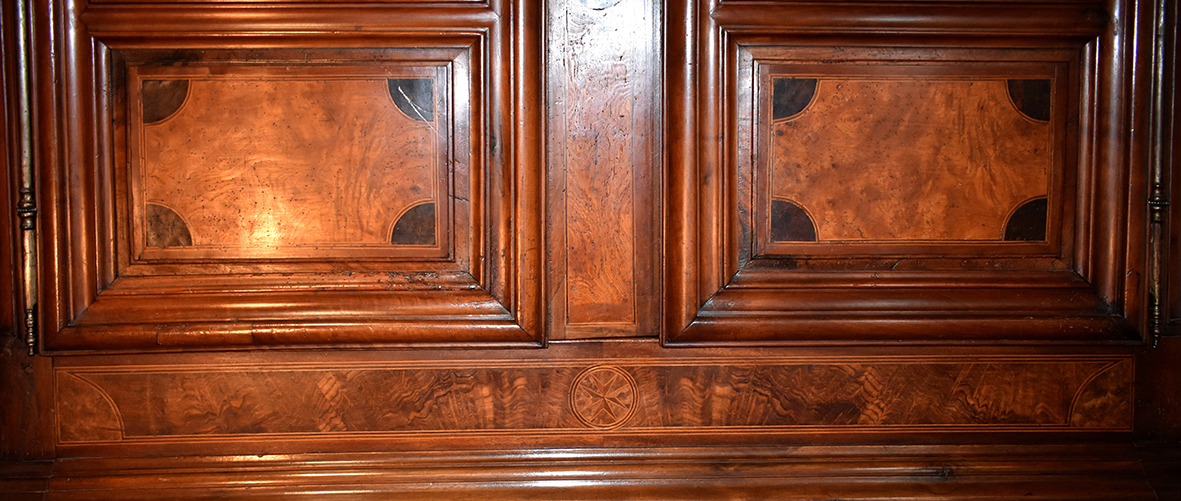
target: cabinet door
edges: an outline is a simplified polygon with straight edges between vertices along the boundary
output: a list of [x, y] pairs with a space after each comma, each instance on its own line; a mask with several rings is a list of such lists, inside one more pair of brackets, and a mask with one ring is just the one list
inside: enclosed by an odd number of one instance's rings
[[140, 5], [97, 2], [70, 4], [61, 13], [40, 2], [36, 27], [64, 26], [64, 37], [49, 38], [50, 29], [37, 29], [40, 67], [36, 68], [37, 108], [39, 122], [39, 171], [43, 269], [40, 319], [46, 350], [142, 350], [271, 345], [541, 344], [538, 224], [539, 191], [537, 8], [494, 2], [249, 5], [211, 2]]
[[1110, 16], [1096, 4], [1079, 2], [1032, 6], [1006, 1], [1001, 9], [964, 2], [953, 6], [764, 4], [730, 1], [672, 2], [670, 30], [670, 216], [666, 343], [933, 343], [993, 340], [1021, 343], [1138, 341], [1142, 314], [1144, 219], [1142, 164], [1122, 124], [1131, 116], [1133, 68], [1123, 64], [1122, 16]]

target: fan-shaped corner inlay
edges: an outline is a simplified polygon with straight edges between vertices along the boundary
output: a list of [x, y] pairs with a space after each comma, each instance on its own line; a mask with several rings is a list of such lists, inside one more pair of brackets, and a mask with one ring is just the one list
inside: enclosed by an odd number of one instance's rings
[[1013, 102], [1021, 113], [1032, 119], [1042, 121], [1051, 121], [1051, 81], [1047, 79], [1026, 79], [1024, 80], [1008, 80], [1008, 91]]
[[143, 123], [149, 124], [161, 121], [176, 113], [182, 106], [188, 94], [189, 86], [189, 80], [143, 80], [141, 90], [143, 114]]
[[397, 245], [432, 245], [436, 244], [435, 231], [435, 203], [427, 202], [418, 205], [408, 210], [399, 218], [392, 231], [391, 243]]
[[434, 122], [434, 97], [433, 93], [434, 83], [433, 79], [415, 78], [406, 79], [388, 79], [389, 92], [394, 103], [404, 114], [415, 120], [427, 122]]
[[188, 246], [192, 245], [192, 237], [187, 224], [181, 216], [171, 209], [160, 204], [146, 203], [145, 208], [146, 247], [167, 247]]
[[813, 99], [818, 83], [818, 79], [796, 78], [775, 78], [773, 82], [772, 105], [772, 119], [777, 120], [790, 117], [801, 113]]
[[770, 231], [771, 241], [779, 242], [800, 241], [817, 241], [816, 227], [810, 215], [800, 206], [792, 202], [784, 200], [773, 200], [771, 204], [771, 212]]
[[1009, 241], [1046, 241], [1046, 234], [1048, 203], [1047, 198], [1042, 197], [1025, 202], [1016, 208], [1008, 220], [1005, 227], [1004, 240]]

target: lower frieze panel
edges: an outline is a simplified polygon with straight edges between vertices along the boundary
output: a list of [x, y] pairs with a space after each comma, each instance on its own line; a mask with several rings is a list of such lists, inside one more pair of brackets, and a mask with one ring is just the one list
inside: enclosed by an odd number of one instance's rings
[[60, 364], [55, 371], [58, 448], [180, 442], [191, 445], [239, 440], [349, 439], [382, 437], [421, 442], [426, 449], [438, 437], [501, 440], [505, 437], [597, 437], [660, 436], [693, 444], [705, 438], [757, 434], [987, 432], [1129, 432], [1132, 427], [1134, 359], [1121, 355], [794, 357], [669, 356], [649, 358], [607, 356], [547, 358], [534, 352], [527, 358], [462, 358], [435, 360], [234, 363]]

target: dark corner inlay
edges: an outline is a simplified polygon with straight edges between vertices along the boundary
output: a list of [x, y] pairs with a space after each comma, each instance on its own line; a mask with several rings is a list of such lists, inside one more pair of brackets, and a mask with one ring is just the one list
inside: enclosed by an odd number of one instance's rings
[[817, 236], [815, 226], [811, 218], [805, 210], [793, 202], [782, 200], [773, 200], [771, 206], [771, 218], [770, 229], [771, 241], [777, 242], [796, 241], [807, 241], [812, 242], [817, 241]]
[[183, 104], [187, 95], [189, 87], [189, 80], [143, 80], [141, 89], [143, 113], [143, 123], [148, 124], [164, 120], [179, 110]]
[[818, 83], [817, 79], [785, 78], [774, 78], [773, 83], [772, 106], [772, 119], [777, 120], [795, 115], [803, 111], [811, 101], [815, 93]]
[[147, 203], [145, 209], [146, 247], [165, 247], [188, 246], [192, 245], [191, 234], [184, 220], [175, 212], [171, 209], [160, 204]]
[[428, 122], [433, 122], [434, 118], [433, 114], [434, 100], [433, 91], [434, 83], [433, 79], [414, 78], [412, 79], [388, 79], [388, 86], [391, 97], [396, 106], [409, 117], [416, 120]]
[[1047, 198], [1042, 197], [1025, 202], [1014, 211], [1006, 224], [1004, 237], [1005, 241], [1046, 241], [1046, 234], [1048, 203]]
[[436, 244], [435, 231], [435, 204], [428, 202], [416, 206], [405, 212], [398, 220], [394, 226], [391, 237], [391, 243], [399, 245], [432, 245]]
[[1023, 80], [1008, 80], [1008, 89], [1013, 102], [1023, 114], [1035, 120], [1046, 121], [1051, 120], [1051, 81], [1047, 79], [1027, 79]]

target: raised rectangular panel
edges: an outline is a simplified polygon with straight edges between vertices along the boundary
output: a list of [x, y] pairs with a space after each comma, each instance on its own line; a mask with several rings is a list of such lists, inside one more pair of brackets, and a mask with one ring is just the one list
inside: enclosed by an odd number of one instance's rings
[[78, 17], [68, 45], [71, 76], [90, 74], [94, 79], [39, 80], [44, 95], [59, 94], [76, 119], [44, 133], [69, 145], [66, 157], [42, 155], [43, 198], [61, 201], [47, 210], [41, 316], [45, 348], [50, 351], [196, 349], [231, 346], [464, 344], [534, 346], [542, 343], [537, 255], [526, 242], [537, 241], [539, 148], [533, 125], [537, 57], [509, 57], [513, 53], [536, 54], [536, 37], [508, 37], [516, 22], [537, 22], [526, 8], [507, 18], [502, 4], [438, 9], [394, 4], [344, 7], [280, 6], [243, 18], [219, 15], [239, 7], [192, 4], [140, 6], [94, 4]]
[[[192, 66], [128, 64], [126, 83], [129, 205], [132, 263], [355, 257], [398, 259], [453, 257], [452, 238], [466, 243], [470, 218], [452, 218], [451, 206], [459, 203], [462, 216], [468, 216], [469, 183], [459, 183], [462, 192], [454, 192], [452, 177], [469, 177], [470, 152], [451, 148], [451, 142], [468, 143], [467, 133], [450, 115], [453, 65], [448, 62], [433, 67], [426, 61], [355, 66], [305, 66], [198, 64]], [[460, 106], [459, 123], [470, 123], [466, 103]], [[466, 136], [455, 142], [455, 130]]]
[[[1127, 206], [1137, 172], [1126, 142], [1103, 117], [1126, 112], [1125, 90], [1108, 65], [1118, 46], [1104, 42], [1106, 17], [1086, 3], [983, 9], [967, 4], [947, 8], [882, 4], [868, 11], [785, 3], [758, 6], [741, 2], [672, 3], [669, 34], [669, 206], [665, 343], [674, 344], [935, 343], [990, 340], [1021, 343], [1133, 341], [1142, 307], [1136, 274], [1141, 258], [1123, 252], [1143, 244], [1133, 219], [1142, 209]], [[700, 38], [700, 44], [683, 44], [688, 34]]]
[[[753, 135], [738, 140], [754, 142], [752, 225], [755, 257], [839, 255], [955, 255], [1049, 254], [1062, 240], [1062, 220], [1064, 165], [1070, 156], [1064, 152], [1071, 121], [1066, 64], [1002, 63], [975, 65], [940, 60], [908, 63], [884, 62], [816, 65], [781, 59], [792, 54], [786, 49], [753, 52], [757, 76]], [[1047, 242], [1039, 246], [1004, 244], [998, 242]]]
[[659, 51], [660, 3], [647, 0], [595, 1], [557, 0], [547, 3], [547, 246], [550, 301], [550, 339], [656, 336], [659, 329], [659, 256], [661, 136]]

